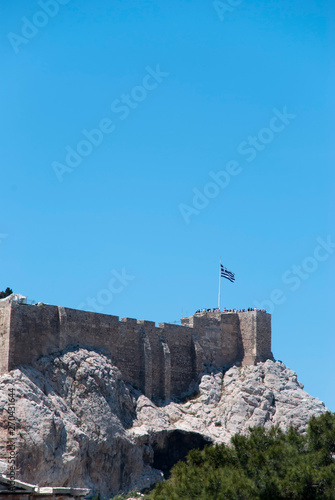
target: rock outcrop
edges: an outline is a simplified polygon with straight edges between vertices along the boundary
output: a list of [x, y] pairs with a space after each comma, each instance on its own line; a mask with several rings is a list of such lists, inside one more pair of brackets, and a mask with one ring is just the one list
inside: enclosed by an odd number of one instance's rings
[[231, 437], [237, 432], [247, 433], [250, 426], [262, 425], [268, 427], [277, 424], [284, 428], [294, 424], [304, 433], [309, 417], [327, 412], [323, 403], [305, 392], [295, 373], [279, 361], [269, 361], [246, 367], [234, 366], [224, 373], [214, 366], [202, 375], [196, 395], [182, 402], [173, 401], [156, 404], [122, 380], [122, 374], [102, 352], [79, 349], [40, 359], [34, 366], [14, 370], [0, 378], [0, 444], [0, 460], [6, 463], [6, 444], [8, 436], [8, 388], [14, 388], [15, 396], [16, 429], [14, 437], [17, 450], [18, 479], [43, 485], [87, 487], [100, 492], [105, 499], [120, 491], [146, 487], [162, 479], [163, 474], [193, 447], [202, 448], [208, 443], [229, 443]]

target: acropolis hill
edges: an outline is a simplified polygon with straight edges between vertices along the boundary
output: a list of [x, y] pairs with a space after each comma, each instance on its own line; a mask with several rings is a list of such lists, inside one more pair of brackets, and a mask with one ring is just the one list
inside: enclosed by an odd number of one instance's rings
[[0, 375], [24, 365], [31, 365], [42, 356], [82, 347], [96, 350], [102, 349], [110, 356], [113, 363], [121, 370], [123, 379], [142, 391], [149, 398], [164, 400], [186, 394], [192, 383], [197, 381], [200, 374], [208, 364], [226, 369], [238, 361], [244, 365], [251, 365], [273, 358], [271, 351], [271, 316], [264, 311], [226, 312], [219, 311], [199, 313], [181, 320], [181, 325], [161, 323], [156, 327], [154, 322], [145, 321], [102, 314], [81, 311], [58, 306], [21, 304], [13, 302], [5, 302], [0, 305]]

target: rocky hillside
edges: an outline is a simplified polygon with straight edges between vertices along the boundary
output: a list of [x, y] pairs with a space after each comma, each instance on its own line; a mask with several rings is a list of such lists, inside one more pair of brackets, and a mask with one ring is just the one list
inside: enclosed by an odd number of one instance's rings
[[0, 378], [0, 460], [5, 468], [8, 413], [8, 388], [15, 388], [17, 425], [15, 437], [18, 453], [19, 479], [41, 485], [88, 487], [101, 492], [106, 499], [119, 491], [145, 487], [162, 479], [164, 473], [193, 447], [203, 448], [207, 443], [229, 443], [231, 436], [237, 432], [247, 433], [249, 427], [260, 425], [267, 427], [278, 423], [283, 429], [292, 424], [304, 431], [309, 418], [327, 411], [324, 404], [304, 391], [295, 373], [280, 362], [268, 361], [244, 368], [234, 366], [224, 373], [216, 368], [211, 368], [201, 377], [197, 394], [182, 402], [166, 402], [156, 405], [142, 394], [123, 382], [121, 373], [103, 353], [79, 349], [54, 356], [44, 357], [33, 367], [22, 367]]

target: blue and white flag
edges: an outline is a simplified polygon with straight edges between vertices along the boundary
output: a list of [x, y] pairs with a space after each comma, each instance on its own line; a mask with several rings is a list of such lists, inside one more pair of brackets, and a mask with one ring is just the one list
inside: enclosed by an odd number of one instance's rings
[[235, 274], [229, 271], [223, 266], [220, 263], [221, 267], [221, 277], [227, 278], [228, 279], [232, 282], [236, 281], [235, 280]]

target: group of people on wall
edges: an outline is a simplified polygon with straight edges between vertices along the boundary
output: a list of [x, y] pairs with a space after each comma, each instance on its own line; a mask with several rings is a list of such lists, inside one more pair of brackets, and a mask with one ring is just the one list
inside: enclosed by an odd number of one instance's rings
[[246, 309], [229, 309], [225, 308], [222, 310], [221, 310], [218, 308], [207, 308], [199, 309], [194, 313], [196, 314], [210, 312], [228, 312], [232, 313], [243, 312], [258, 311], [262, 312], [266, 312], [266, 310], [264, 309], [252, 308], [250, 307]]

